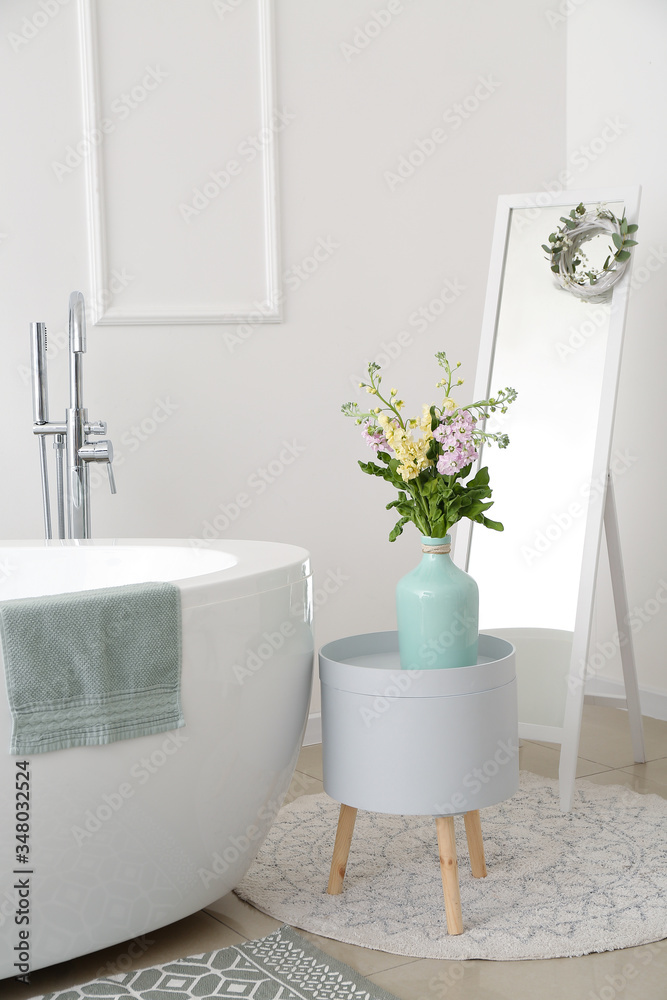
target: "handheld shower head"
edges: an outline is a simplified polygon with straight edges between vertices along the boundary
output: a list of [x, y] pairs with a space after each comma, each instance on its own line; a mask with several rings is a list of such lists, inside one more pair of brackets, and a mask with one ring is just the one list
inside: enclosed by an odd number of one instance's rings
[[85, 306], [83, 294], [79, 291], [74, 291], [70, 294], [69, 301], [69, 313], [68, 317], [70, 350], [73, 353], [84, 353], [86, 350], [86, 337]]
[[33, 419], [36, 424], [43, 424], [48, 422], [48, 405], [47, 362], [46, 356], [47, 346], [47, 330], [44, 322], [34, 322], [30, 324], [32, 389], [33, 403]]
[[[82, 293], [74, 290], [69, 297], [68, 322], [69, 331], [70, 377], [70, 408], [79, 410], [83, 405], [83, 360], [82, 356], [86, 349], [85, 303]], [[77, 451], [81, 442], [77, 442]]]

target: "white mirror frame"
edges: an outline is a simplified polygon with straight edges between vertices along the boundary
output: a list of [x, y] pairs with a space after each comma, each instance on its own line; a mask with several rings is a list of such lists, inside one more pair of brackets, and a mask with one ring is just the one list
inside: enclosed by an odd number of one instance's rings
[[[605, 489], [591, 492], [586, 514], [584, 546], [580, 574], [577, 604], [562, 727], [539, 725], [521, 721], [518, 734], [524, 738], [561, 744], [559, 773], [561, 810], [567, 812], [572, 806], [585, 691], [585, 677], [580, 665], [588, 663], [595, 592], [603, 526], [606, 533], [616, 616], [619, 628], [624, 628], [628, 609], [610, 465], [613, 429], [632, 261], [630, 260], [623, 276], [613, 287], [600, 403], [591, 476], [595, 482], [606, 483]], [[474, 399], [488, 398], [492, 391], [491, 381], [512, 210], [561, 207], [569, 210], [580, 203], [624, 203], [627, 222], [637, 224], [641, 187], [633, 187], [580, 191], [564, 191], [554, 195], [545, 192], [500, 196], [496, 217], [476, 377]], [[625, 698], [594, 696], [589, 699], [595, 703], [627, 708], [629, 717], [635, 762], [643, 762], [645, 758], [638, 685], [631, 635], [628, 631], [628, 641], [620, 647], [625, 685]], [[473, 534], [473, 523], [464, 518], [457, 526], [454, 553], [456, 564], [468, 568]]]

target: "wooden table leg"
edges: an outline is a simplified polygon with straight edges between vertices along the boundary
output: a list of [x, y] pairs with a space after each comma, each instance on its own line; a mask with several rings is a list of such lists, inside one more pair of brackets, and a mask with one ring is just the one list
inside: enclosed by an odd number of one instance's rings
[[472, 875], [477, 878], [484, 878], [487, 874], [479, 810], [476, 810], [465, 813], [464, 818]]
[[456, 935], [463, 933], [463, 927], [458, 876], [454, 821], [452, 816], [436, 817], [436, 824], [443, 889], [448, 930], [449, 934]]
[[338, 894], [342, 893], [343, 883], [358, 809], [342, 804], [340, 810], [327, 891], [330, 894]]

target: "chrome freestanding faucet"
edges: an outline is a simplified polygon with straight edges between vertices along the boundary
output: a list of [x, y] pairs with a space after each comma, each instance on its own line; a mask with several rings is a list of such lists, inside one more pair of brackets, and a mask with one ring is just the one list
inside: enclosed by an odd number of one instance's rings
[[52, 538], [51, 510], [46, 445], [46, 435], [53, 435], [56, 458], [56, 474], [58, 538], [82, 539], [91, 537], [89, 463], [94, 462], [106, 464], [111, 492], [117, 493], [112, 467], [113, 448], [110, 440], [89, 441], [89, 435], [101, 435], [107, 432], [106, 422], [89, 422], [87, 411], [83, 405], [83, 355], [86, 349], [85, 305], [82, 293], [74, 290], [69, 297], [69, 373], [70, 405], [65, 414], [65, 423], [50, 422], [48, 412], [47, 353], [47, 332], [45, 323], [35, 322], [30, 324], [33, 408], [33, 433], [39, 436], [45, 534], [46, 538]]

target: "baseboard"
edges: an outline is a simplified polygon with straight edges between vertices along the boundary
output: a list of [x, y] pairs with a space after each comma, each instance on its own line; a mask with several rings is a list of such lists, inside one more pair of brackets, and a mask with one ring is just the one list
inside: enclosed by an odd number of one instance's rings
[[322, 743], [322, 725], [321, 712], [309, 714], [302, 746], [304, 746]]
[[[642, 715], [667, 722], [667, 692], [649, 688], [640, 687], [640, 702]], [[624, 686], [622, 682], [598, 677], [586, 683], [586, 694], [599, 695], [624, 696]]]

